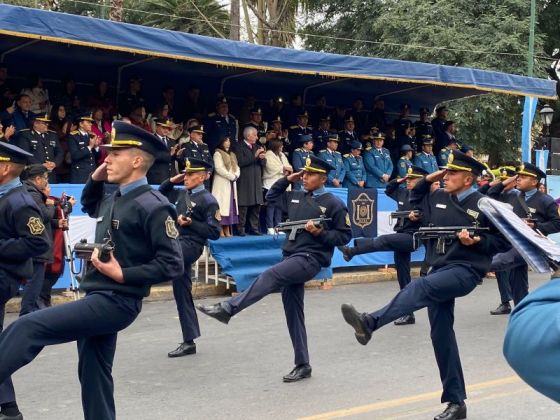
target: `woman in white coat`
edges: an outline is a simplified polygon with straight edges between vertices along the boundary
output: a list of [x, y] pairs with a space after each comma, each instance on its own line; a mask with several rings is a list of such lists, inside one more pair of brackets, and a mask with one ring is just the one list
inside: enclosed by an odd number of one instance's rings
[[225, 137], [220, 140], [216, 150], [213, 156], [214, 168], [214, 175], [212, 187], [212, 193], [218, 202], [220, 210], [222, 227], [221, 236], [232, 237], [232, 230], [231, 226], [238, 224], [237, 188], [236, 184], [240, 174], [240, 169], [235, 155], [231, 149], [231, 142], [229, 137]]
[[[266, 164], [263, 171], [263, 187], [266, 193], [277, 180], [293, 172], [293, 169], [283, 151], [283, 141], [278, 139], [274, 139], [267, 142], [268, 150], [265, 155], [266, 160]], [[280, 223], [282, 218], [282, 212], [281, 208], [272, 206], [268, 202], [266, 209], [266, 222], [267, 232], [270, 236], [275, 234], [274, 227]]]

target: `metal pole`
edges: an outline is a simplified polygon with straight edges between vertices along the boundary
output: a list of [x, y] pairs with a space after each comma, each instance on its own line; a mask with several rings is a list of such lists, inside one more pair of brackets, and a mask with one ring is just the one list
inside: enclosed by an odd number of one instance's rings
[[531, 0], [530, 28], [529, 39], [528, 62], [528, 76], [531, 77], [533, 76], [534, 62], [534, 51], [535, 35], [536, 13], [536, 0]]

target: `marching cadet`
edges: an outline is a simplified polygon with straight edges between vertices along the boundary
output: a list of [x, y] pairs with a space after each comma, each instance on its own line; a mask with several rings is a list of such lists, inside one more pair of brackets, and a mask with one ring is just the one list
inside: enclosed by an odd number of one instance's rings
[[237, 120], [233, 115], [229, 113], [229, 106], [226, 96], [218, 98], [216, 105], [216, 112], [209, 113], [203, 124], [207, 131], [206, 142], [212, 156], [220, 140], [225, 137], [231, 138], [232, 143], [236, 143], [238, 138], [237, 136], [239, 129]]
[[99, 146], [101, 142], [99, 138], [93, 134], [91, 130], [92, 126], [93, 116], [89, 113], [79, 115], [76, 121], [78, 125], [78, 129], [69, 133], [67, 140], [68, 148], [71, 156], [70, 183], [77, 184], [85, 183], [90, 175], [96, 168], [96, 163], [99, 157]]
[[318, 129], [313, 132], [313, 136], [315, 147], [315, 151], [319, 151], [325, 149], [327, 146], [327, 142], [329, 138], [332, 134], [330, 131], [330, 116], [324, 116], [319, 119], [319, 125]]
[[411, 160], [414, 152], [412, 147], [408, 144], [404, 144], [400, 150], [401, 156], [398, 161], [397, 166], [397, 172], [398, 178], [405, 179], [409, 174], [409, 169], [412, 165]]
[[[50, 242], [46, 235], [46, 229], [42, 221], [40, 209], [26, 190], [19, 178], [28, 160], [33, 158], [33, 155], [14, 145], [0, 141], [0, 333], [3, 329], [6, 303], [17, 294], [21, 278], [31, 278], [33, 271], [32, 258], [37, 257], [49, 250]], [[16, 402], [15, 394], [10, 374], [1, 375], [0, 382], [0, 419], [7, 420], [19, 420], [23, 419]], [[2, 366], [6, 364], [6, 359], [2, 358]]]
[[339, 140], [337, 134], [330, 134], [327, 140], [327, 149], [319, 151], [318, 157], [328, 163], [335, 168], [334, 170], [329, 172], [326, 185], [328, 187], [342, 187], [346, 172], [341, 153], [336, 150], [338, 146]]
[[364, 188], [367, 177], [366, 172], [361, 154], [362, 144], [358, 141], [356, 141], [351, 144], [351, 150], [349, 154], [345, 154], [343, 158], [346, 174], [343, 183], [343, 187], [348, 188]]
[[350, 115], [345, 118], [344, 123], [344, 129], [338, 133], [339, 138], [340, 140], [340, 144], [339, 149], [342, 154], [346, 154], [350, 151], [352, 142], [357, 140], [358, 141], [360, 140], [358, 134], [355, 130], [355, 123], [353, 117]]
[[422, 141], [422, 152], [416, 155], [413, 161], [414, 165], [422, 168], [429, 173], [437, 172], [439, 168], [436, 158], [433, 153], [433, 139], [430, 137], [425, 137]]
[[366, 171], [367, 178], [366, 183], [366, 188], [385, 188], [390, 178], [393, 171], [393, 165], [389, 150], [383, 147], [385, 137], [380, 133], [373, 138], [374, 146], [366, 150], [364, 154], [364, 164]]
[[[398, 203], [398, 211], [410, 211], [408, 218], [400, 220], [394, 226], [395, 233], [383, 235], [374, 238], [356, 239], [354, 247], [345, 246], [339, 247], [345, 261], [349, 261], [356, 255], [382, 251], [393, 251], [399, 286], [402, 291], [411, 281], [410, 270], [411, 253], [417, 249], [413, 236], [421, 225], [422, 215], [425, 211], [426, 203], [412, 204], [409, 199], [410, 192], [427, 173], [421, 168], [412, 165], [407, 171], [407, 175], [400, 179], [393, 180], [386, 186], [385, 194]], [[395, 325], [415, 324], [415, 315], [411, 313], [405, 315], [394, 322]], [[399, 187], [406, 182], [406, 188]], [[418, 211], [416, 215], [412, 212]]]
[[[508, 248], [507, 242], [491, 224], [478, 206], [478, 202], [483, 196], [473, 188], [477, 178], [485, 168], [483, 164], [457, 151], [450, 154], [446, 169], [428, 175], [417, 183], [410, 193], [410, 203], [416, 205], [427, 200], [428, 213], [426, 223], [441, 227], [454, 226], [476, 226], [490, 229], [487, 231], [478, 231], [472, 237], [466, 229], [459, 231], [442, 255], [436, 248], [437, 239], [427, 240], [427, 259], [431, 269], [430, 273], [411, 282], [403, 289], [383, 308], [370, 314], [358, 312], [352, 305], [343, 304], [341, 308], [344, 319], [353, 327], [357, 341], [364, 346], [369, 342], [373, 332], [401, 317], [427, 307], [431, 330], [431, 337], [443, 387], [442, 402], [447, 402], [449, 406], [434, 420], [446, 420], [465, 419], [467, 415], [465, 402], [466, 392], [456, 339], [453, 327], [455, 298], [467, 295], [476, 288], [490, 268], [492, 255]], [[430, 193], [433, 184], [443, 179], [445, 186]]]
[[287, 149], [289, 158], [293, 158], [294, 153], [295, 149], [298, 145], [302, 143], [301, 138], [303, 136], [312, 136], [312, 131], [311, 127], [308, 127], [308, 115], [307, 111], [302, 112], [297, 115], [297, 124], [289, 127], [288, 134], [289, 143]]
[[[304, 134], [299, 137], [300, 147], [294, 150], [292, 162], [292, 166], [295, 172], [303, 170], [306, 161], [310, 156], [314, 156], [313, 150], [313, 142], [311, 134]], [[294, 181], [294, 190], [301, 190], [303, 185], [302, 181]]]
[[[490, 188], [487, 194], [489, 197], [498, 199], [512, 205], [514, 213], [524, 220], [528, 226], [546, 236], [560, 231], [560, 211], [554, 199], [547, 194], [537, 190], [541, 179], [546, 179], [546, 174], [535, 165], [528, 163], [524, 163], [516, 170], [516, 175]], [[526, 263], [515, 249], [511, 247], [509, 251], [495, 256], [490, 271], [499, 271], [510, 270], [509, 280], [513, 301], [516, 306], [528, 293], [528, 268]], [[505, 188], [515, 183], [516, 189], [504, 193]], [[501, 304], [496, 311], [500, 309], [507, 311], [507, 306], [500, 308]]]
[[[283, 247], [283, 260], [258, 276], [249, 288], [228, 300], [212, 305], [196, 307], [202, 312], [227, 325], [232, 317], [269, 294], [281, 291], [287, 323], [295, 354], [295, 368], [282, 378], [284, 382], [294, 382], [310, 377], [312, 370], [310, 366], [304, 317], [304, 284], [315, 277], [323, 267], [329, 267], [335, 246], [345, 245], [351, 238], [350, 220], [345, 205], [331, 193], [325, 191], [324, 185], [327, 179], [327, 173], [335, 168], [317, 157], [310, 155], [303, 170], [280, 179], [273, 184], [266, 196], [267, 202], [282, 208], [283, 212], [288, 214], [289, 220], [307, 222], [304, 229], [298, 232], [294, 240], [285, 239]], [[298, 181], [303, 178], [304, 191], [286, 191], [290, 184]], [[324, 217], [332, 219], [319, 228], [310, 219]]]
[[[91, 264], [79, 286], [87, 295], [77, 301], [40, 310], [26, 315], [11, 324], [0, 336], [0, 382], [6, 380], [21, 367], [31, 362], [45, 346], [77, 341], [79, 360], [78, 374], [82, 390], [82, 403], [85, 420], [112, 420], [116, 418], [113, 390], [112, 368], [118, 332], [129, 326], [141, 311], [142, 299], [149, 295], [151, 284], [170, 280], [183, 274], [183, 264], [176, 225], [177, 213], [166, 198], [147, 184], [146, 174], [157, 153], [165, 150], [163, 143], [152, 134], [131, 124], [115, 120], [110, 144], [104, 146], [110, 150], [104, 162], [91, 175], [83, 190], [81, 201], [85, 212], [97, 219], [95, 243], [104, 243], [110, 238], [114, 247], [113, 251], [100, 253], [97, 247], [91, 255]], [[104, 195], [105, 181], [119, 185], [112, 195]], [[34, 232], [45, 229], [31, 219], [28, 224]], [[11, 261], [21, 261], [15, 246], [10, 246], [15, 253]], [[23, 218], [19, 214], [15, 222]], [[2, 258], [8, 255], [2, 251]]]
[[64, 152], [61, 148], [58, 137], [54, 131], [48, 130], [48, 124], [50, 121], [47, 114], [42, 114], [33, 116], [32, 129], [23, 129], [18, 132], [14, 142], [15, 145], [32, 154], [34, 156], [29, 160], [29, 164], [43, 164], [49, 172], [48, 175], [50, 183], [56, 183], [56, 174], [53, 170], [62, 163], [64, 156]]
[[190, 141], [184, 145], [184, 148], [179, 151], [177, 155], [177, 159], [180, 170], [183, 171], [185, 167], [185, 163], [186, 159], [195, 159], [204, 161], [212, 165], [213, 159], [210, 153], [208, 145], [204, 141], [204, 127], [200, 125], [196, 125], [188, 128]]
[[149, 170], [147, 175], [148, 183], [152, 185], [158, 185], [176, 174], [175, 161], [178, 150], [177, 142], [169, 137], [169, 135], [174, 126], [173, 121], [166, 119], [160, 119], [155, 119], [156, 126], [154, 135], [165, 145], [166, 150], [156, 156], [156, 160]]
[[[220, 222], [221, 218], [218, 203], [212, 194], [204, 188], [204, 183], [212, 169], [212, 165], [205, 161], [197, 159], [187, 159], [183, 173], [175, 176], [161, 184], [159, 191], [175, 204], [178, 215], [177, 221], [179, 234], [179, 242], [181, 246], [185, 270], [183, 276], [176, 277], [172, 282], [174, 297], [176, 302], [183, 340], [177, 349], [168, 353], [168, 357], [173, 358], [180, 357], [196, 353], [196, 345], [194, 340], [200, 336], [200, 330], [191, 292], [192, 288], [191, 269], [192, 264], [200, 257], [208, 240], [215, 240], [219, 238], [221, 229]], [[184, 183], [188, 193], [183, 189], [179, 190], [174, 188], [175, 184]]]
[[414, 152], [421, 152], [422, 140], [425, 135], [434, 136], [433, 128], [431, 123], [428, 119], [430, 112], [428, 108], [422, 107], [419, 111], [419, 120], [415, 121], [414, 126], [415, 127], [416, 141], [417, 148]]
[[455, 138], [451, 138], [447, 144], [447, 146], [441, 149], [437, 157], [437, 162], [439, 166], [445, 166], [447, 162], [449, 154], [450, 154], [452, 150], [458, 150], [459, 148], [457, 141]]

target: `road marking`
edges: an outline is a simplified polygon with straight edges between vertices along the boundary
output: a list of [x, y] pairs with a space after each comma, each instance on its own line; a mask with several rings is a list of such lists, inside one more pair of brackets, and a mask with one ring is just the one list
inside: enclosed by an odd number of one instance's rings
[[[325, 420], [345, 417], [372, 412], [428, 400], [441, 397], [441, 391], [436, 391], [425, 393], [407, 397], [383, 401], [375, 403], [338, 410], [333, 411], [311, 416], [299, 418], [299, 420]], [[517, 376], [511, 376], [467, 386], [467, 391], [471, 392], [509, 384], [519, 383], [522, 380]]]

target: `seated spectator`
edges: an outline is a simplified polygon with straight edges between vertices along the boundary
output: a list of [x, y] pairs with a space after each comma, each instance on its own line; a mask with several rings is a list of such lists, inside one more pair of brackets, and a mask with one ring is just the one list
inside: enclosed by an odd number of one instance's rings
[[118, 110], [121, 116], [130, 116], [132, 112], [141, 107], [145, 107], [145, 101], [142, 95], [141, 90], [141, 78], [136, 75], [130, 77], [128, 87], [126, 91], [120, 95], [118, 103]]
[[390, 179], [393, 169], [393, 165], [389, 151], [389, 150], [383, 147], [385, 138], [382, 134], [377, 134], [374, 139], [374, 146], [364, 153], [364, 164], [367, 176], [366, 183], [366, 188], [385, 188]]
[[26, 88], [22, 89], [21, 93], [29, 96], [31, 100], [31, 104], [30, 111], [36, 114], [45, 114], [50, 112], [50, 103], [48, 91], [43, 85], [43, 80], [37, 75], [32, 75], [29, 79]]
[[345, 175], [343, 183], [343, 187], [348, 188], [364, 188], [365, 184], [367, 178], [362, 156], [361, 157], [362, 144], [358, 141], [356, 141], [351, 144], [351, 150], [349, 154], [345, 154], [343, 158], [343, 162], [345, 169]]
[[90, 174], [95, 170], [98, 159], [99, 151], [99, 146], [102, 140], [92, 132], [92, 128], [93, 118], [90, 113], [84, 113], [76, 118], [76, 122], [78, 129], [69, 133], [68, 138], [68, 147], [71, 157], [71, 161], [70, 182], [76, 184], [84, 184], [87, 180]]
[[49, 129], [56, 132], [59, 138], [68, 133], [63, 133], [63, 126], [69, 119], [67, 116], [66, 110], [63, 104], [55, 104], [51, 109], [50, 115], [49, 117], [50, 121], [49, 125]]
[[64, 105], [66, 112], [67, 116], [72, 119], [78, 118], [80, 113], [81, 107], [81, 103], [80, 99], [77, 94], [75, 81], [73, 77], [67, 76], [63, 81], [63, 87], [61, 91], [58, 95], [55, 102]]
[[150, 125], [146, 118], [147, 114], [144, 105], [135, 105], [129, 115], [132, 124], [144, 129], [149, 132], [153, 132]]
[[109, 86], [107, 80], [100, 80], [96, 85], [94, 94], [88, 98], [88, 106], [90, 109], [101, 108], [103, 112], [103, 117], [105, 120], [112, 121], [117, 112], [116, 107], [114, 101], [109, 93]]
[[[100, 144], [105, 144], [110, 143], [111, 133], [112, 127], [110, 121], [104, 118], [103, 108], [99, 107], [95, 107], [92, 114], [93, 119], [92, 128], [92, 133], [96, 135], [100, 140]], [[103, 148], [99, 148], [99, 153], [96, 164], [99, 165], [103, 163], [107, 155], [107, 151]]]
[[222, 227], [221, 237], [229, 237], [233, 235], [233, 231], [232, 226], [239, 223], [238, 211], [237, 188], [237, 180], [240, 175], [240, 170], [235, 153], [231, 149], [231, 140], [227, 137], [225, 137], [219, 142], [213, 157], [214, 171], [214, 176], [212, 186], [212, 193], [218, 202], [220, 210], [221, 218], [220, 223]]
[[16, 97], [16, 105], [7, 109], [7, 111], [11, 120], [11, 124], [15, 126], [16, 132], [17, 132], [23, 129], [27, 129], [31, 128], [33, 118], [34, 114], [30, 110], [32, 102], [30, 97], [25, 94], [21, 94]]
[[15, 126], [14, 126], [10, 124], [5, 127], [4, 127], [2, 123], [0, 121], [0, 141], [9, 142], [12, 137], [15, 133]]
[[[268, 144], [268, 149], [265, 155], [266, 161], [263, 171], [263, 182], [264, 194], [266, 197], [266, 193], [277, 180], [292, 173], [293, 169], [283, 151], [283, 142], [279, 139], [273, 139]], [[266, 222], [267, 234], [274, 235], [275, 233], [274, 227], [278, 225], [282, 220], [282, 209], [267, 202], [266, 209]]]

